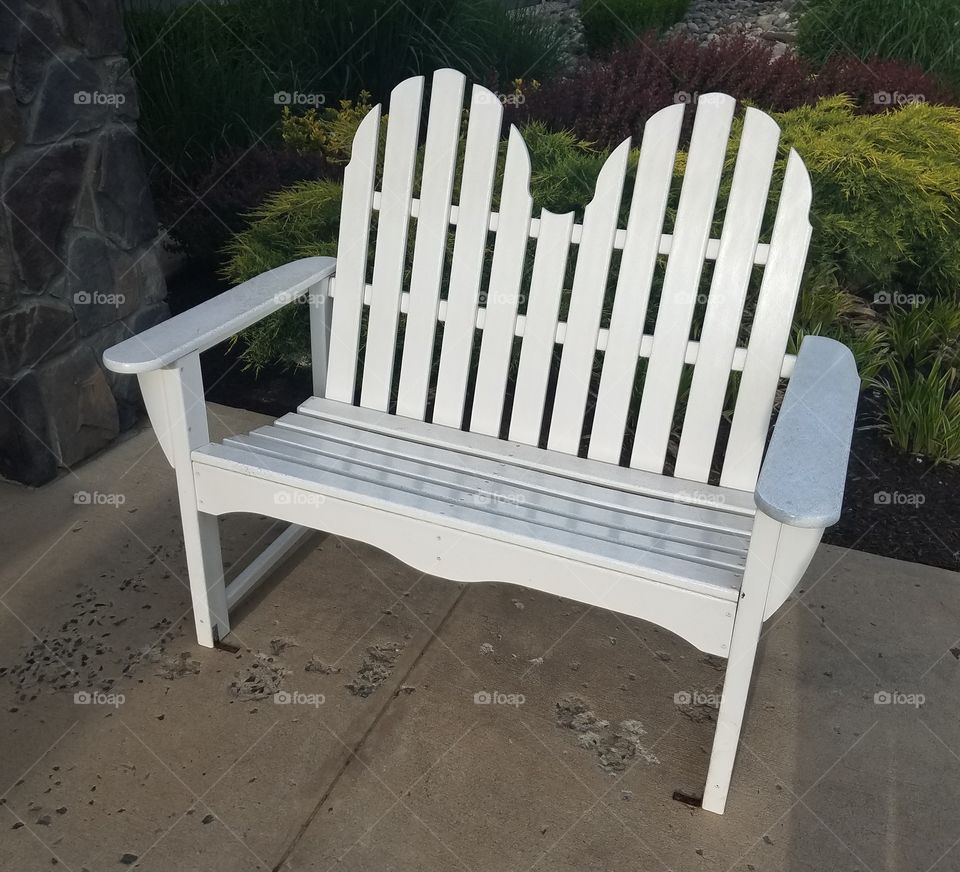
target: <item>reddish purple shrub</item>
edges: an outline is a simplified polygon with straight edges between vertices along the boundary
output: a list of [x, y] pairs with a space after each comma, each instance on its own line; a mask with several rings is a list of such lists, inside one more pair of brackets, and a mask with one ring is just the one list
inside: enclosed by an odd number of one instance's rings
[[[553, 129], [571, 129], [582, 138], [609, 148], [629, 136], [638, 137], [651, 114], [675, 101], [694, 102], [698, 95], [720, 90], [769, 111], [784, 111], [814, 102], [822, 96], [849, 92], [864, 113], [898, 107], [912, 95], [922, 95], [930, 102], [957, 103], [957, 96], [915, 67], [892, 61], [876, 61], [865, 64], [859, 60], [833, 59], [821, 70], [791, 52], [775, 58], [773, 44], [740, 36], [722, 37], [704, 46], [689, 37], [677, 36], [662, 40], [649, 34], [603, 58], [587, 59], [569, 76], [549, 81], [538, 90], [526, 92], [526, 102], [510, 113], [510, 120], [541, 121]], [[883, 94], [892, 95], [886, 103]]]
[[269, 194], [300, 181], [322, 178], [335, 178], [342, 174], [342, 168], [329, 166], [321, 155], [300, 155], [285, 146], [262, 143], [249, 149], [239, 148], [225, 152], [184, 179], [166, 173], [154, 183], [154, 194], [160, 219], [175, 245], [195, 262], [216, 266], [226, 242], [246, 224], [246, 214], [261, 204]]
[[865, 62], [851, 57], [831, 57], [817, 75], [817, 89], [820, 96], [842, 93], [852, 96], [863, 113], [870, 114], [898, 108], [910, 102], [918, 101], [938, 104], [958, 105], [958, 96], [949, 87], [923, 71], [920, 67], [895, 60], [875, 59]]

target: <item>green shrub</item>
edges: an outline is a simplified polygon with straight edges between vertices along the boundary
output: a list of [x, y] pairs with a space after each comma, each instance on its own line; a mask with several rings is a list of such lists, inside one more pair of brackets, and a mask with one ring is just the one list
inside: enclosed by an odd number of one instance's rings
[[957, 339], [960, 334], [960, 304], [947, 300], [925, 302], [911, 309], [895, 309], [890, 312], [883, 327], [885, 343], [890, 352], [885, 376], [879, 382], [886, 399], [886, 431], [892, 443], [902, 451], [925, 456], [937, 462], [960, 463], [960, 379], [957, 374], [960, 361]]
[[[234, 237], [227, 248], [228, 261], [223, 274], [234, 284], [299, 258], [313, 256], [331, 256], [336, 255], [342, 188], [336, 181], [303, 182], [273, 195], [251, 214], [249, 227]], [[289, 305], [244, 331], [239, 337], [245, 366], [257, 369], [277, 363], [290, 368], [310, 366], [309, 321], [305, 305]]]
[[804, 54], [821, 61], [833, 54], [852, 52], [865, 61], [875, 57], [895, 59], [914, 63], [933, 73], [939, 73], [956, 85], [960, 85], [960, 17], [956, 0], [806, 0], [799, 23], [798, 47]]
[[662, 30], [682, 19], [689, 5], [689, 0], [582, 0], [581, 16], [588, 45], [591, 51], [604, 52], [621, 43], [626, 43], [651, 30]]
[[955, 295], [960, 287], [960, 109], [926, 105], [906, 106], [901, 112], [867, 116], [855, 115], [850, 100], [842, 97], [824, 99], [813, 107], [804, 107], [775, 115], [783, 130], [781, 152], [793, 146], [803, 158], [812, 178], [813, 190], [811, 264], [816, 267], [836, 267], [847, 286], [871, 299], [878, 294], [904, 291], [915, 294], [919, 289], [934, 295]]
[[942, 371], [942, 361], [938, 358], [929, 370], [915, 369], [902, 361], [894, 361], [890, 368], [890, 377], [881, 383], [887, 400], [887, 430], [891, 442], [902, 451], [923, 456], [937, 462], [960, 463], [960, 393], [957, 388], [955, 371]]
[[245, 146], [275, 135], [280, 95], [332, 105], [367, 88], [377, 102], [385, 99], [393, 86], [408, 76], [446, 66], [456, 67], [475, 80], [507, 82], [517, 76], [544, 77], [559, 64], [565, 38], [547, 17], [508, 10], [501, 0], [370, 0], [360, 3], [347, 0], [234, 0], [228, 3], [197, 3], [160, 9], [154, 0], [125, 0], [125, 16], [131, 64], [137, 81], [141, 109], [140, 130], [151, 158], [179, 174], [227, 148]]

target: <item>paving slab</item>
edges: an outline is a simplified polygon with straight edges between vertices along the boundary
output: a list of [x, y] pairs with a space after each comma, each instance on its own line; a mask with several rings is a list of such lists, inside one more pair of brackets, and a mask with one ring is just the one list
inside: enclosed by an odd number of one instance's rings
[[[722, 818], [676, 801], [672, 794], [699, 795], [705, 775], [724, 663], [641, 621], [504, 584], [459, 585], [425, 576], [367, 545], [317, 535], [234, 613], [229, 650], [204, 650], [194, 642], [173, 475], [147, 429], [41, 490], [0, 485], [0, 714], [1, 868], [83, 870], [530, 870], [960, 870], [959, 577], [953, 573], [824, 546], [795, 596], [767, 625], [727, 812]], [[230, 516], [222, 522], [225, 558], [234, 573], [280, 531], [268, 518]], [[261, 422], [260, 416], [212, 406], [214, 433], [243, 431]]]
[[[378, 551], [317, 536], [232, 615], [235, 653], [201, 648], [195, 642], [172, 472], [148, 429], [39, 491], [2, 485], [0, 533], [5, 558], [0, 585], [0, 729], [5, 738], [0, 773], [5, 808], [0, 819], [0, 869], [49, 869], [53, 862], [66, 869], [220, 870], [271, 869], [314, 810], [316, 804], [397, 689], [399, 677], [409, 668], [459, 595], [459, 587], [419, 577]], [[225, 563], [239, 568], [280, 532], [268, 518], [231, 517], [222, 522]], [[347, 689], [373, 645], [390, 651], [383, 684], [369, 697], [356, 696]], [[281, 669], [288, 704], [232, 692], [232, 682]], [[213, 407], [214, 432], [236, 432], [260, 424], [260, 417]], [[329, 672], [305, 671], [315, 659]], [[312, 715], [322, 707], [322, 727]]]
[[[824, 546], [795, 597], [767, 625], [728, 810], [722, 818], [674, 801], [672, 793], [698, 794], [704, 781], [723, 666], [665, 631], [634, 620], [508, 585], [471, 585], [405, 682], [414, 691], [396, 698], [325, 802], [325, 808], [303, 835], [283, 869], [660, 870], [960, 870], [958, 677], [958, 580], [956, 574]], [[570, 728], [571, 695], [582, 718]]]

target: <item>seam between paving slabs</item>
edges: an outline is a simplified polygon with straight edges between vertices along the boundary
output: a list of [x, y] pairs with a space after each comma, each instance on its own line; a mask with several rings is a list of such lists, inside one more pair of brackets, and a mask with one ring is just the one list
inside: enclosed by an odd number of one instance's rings
[[435, 628], [431, 629], [429, 637], [409, 666], [394, 684], [394, 686], [360, 737], [348, 751], [342, 752], [343, 758], [332, 778], [307, 817], [272, 868], [271, 872], [282, 872], [284, 865], [292, 855], [320, 811], [332, 794], [354, 757], [358, 756], [361, 749], [387, 713], [397, 695], [397, 689], [402, 686], [438, 637], [446, 623], [466, 593], [467, 585], [463, 585], [460, 591]]

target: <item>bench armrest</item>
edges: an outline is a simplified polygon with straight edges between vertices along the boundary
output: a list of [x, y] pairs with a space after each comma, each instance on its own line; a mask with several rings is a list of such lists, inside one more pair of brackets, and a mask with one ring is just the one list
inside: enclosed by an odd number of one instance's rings
[[334, 274], [336, 261], [333, 257], [309, 257], [292, 262], [264, 273], [116, 345], [107, 350], [103, 356], [105, 366], [114, 372], [136, 374], [152, 371], [172, 364], [191, 353], [206, 350], [276, 311]]
[[757, 484], [755, 498], [758, 508], [776, 520], [795, 527], [823, 529], [837, 522], [840, 516], [855, 415], [860, 388], [860, 379], [852, 353], [841, 343], [821, 336], [807, 336], [803, 341], [794, 371], [789, 383]]

